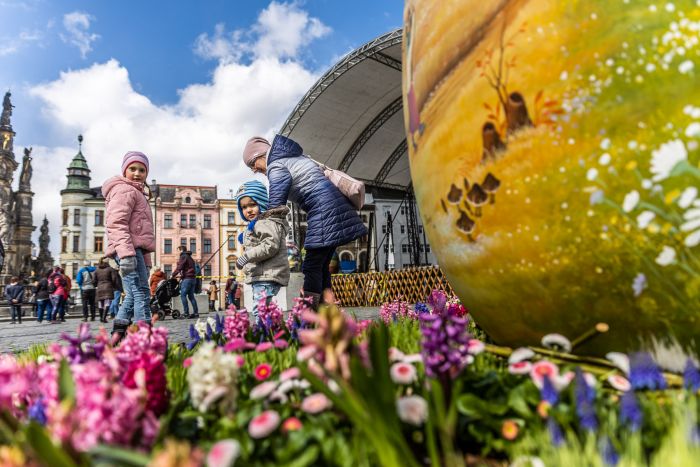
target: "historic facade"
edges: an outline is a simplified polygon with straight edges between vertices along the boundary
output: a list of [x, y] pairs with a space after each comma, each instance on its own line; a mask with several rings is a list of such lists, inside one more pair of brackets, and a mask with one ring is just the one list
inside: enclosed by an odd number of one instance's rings
[[153, 184], [156, 195], [155, 212], [156, 244], [156, 264], [160, 265], [166, 274], [171, 273], [175, 268], [179, 258], [178, 247], [182, 245], [192, 252], [193, 259], [200, 264], [205, 281], [211, 281], [210, 277], [220, 275], [218, 249], [220, 245], [219, 216], [219, 203], [216, 186], [200, 186]]
[[237, 207], [237, 203], [235, 199], [219, 199], [220, 229], [220, 237], [222, 241], [222, 246], [219, 252], [219, 259], [221, 266], [221, 281], [225, 281], [230, 276], [236, 276], [242, 279], [242, 272], [236, 269], [235, 263], [238, 256], [243, 254], [242, 246], [238, 240], [238, 236], [246, 228], [246, 223], [242, 220]]
[[66, 274], [73, 278], [82, 265], [83, 261], [88, 261], [95, 265], [103, 256], [106, 250], [107, 238], [104, 224], [105, 216], [105, 201], [101, 191], [101, 187], [90, 187], [91, 178], [89, 166], [85, 157], [82, 152], [83, 136], [78, 135], [79, 150], [68, 166], [66, 188], [61, 191], [62, 209], [60, 237], [61, 242], [59, 262], [64, 269]]
[[11, 102], [11, 93], [7, 92], [4, 97], [2, 113], [0, 117], [0, 236], [6, 252], [4, 274], [8, 275], [30, 276], [36, 263], [32, 255], [32, 232], [36, 229], [33, 225], [31, 179], [32, 175], [31, 156], [32, 148], [24, 148], [24, 153], [17, 191], [13, 191], [12, 184], [15, 172], [19, 165], [15, 158], [14, 149], [14, 132], [11, 123], [11, 118], [13, 106]]

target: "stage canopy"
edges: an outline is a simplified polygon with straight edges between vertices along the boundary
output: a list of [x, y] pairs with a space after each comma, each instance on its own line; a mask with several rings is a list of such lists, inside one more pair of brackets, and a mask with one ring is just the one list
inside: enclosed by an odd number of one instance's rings
[[405, 191], [410, 182], [406, 139], [403, 118], [401, 90], [401, 58], [402, 29], [397, 29], [373, 40], [345, 56], [318, 80], [295, 107], [280, 131], [301, 144], [306, 154], [331, 167], [340, 169], [372, 186]]

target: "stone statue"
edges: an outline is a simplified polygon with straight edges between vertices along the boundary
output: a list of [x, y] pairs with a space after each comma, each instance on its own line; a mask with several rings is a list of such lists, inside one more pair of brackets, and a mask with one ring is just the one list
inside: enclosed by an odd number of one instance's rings
[[11, 151], [12, 149], [11, 145], [12, 141], [12, 139], [10, 133], [3, 133], [2, 136], [2, 149], [5, 150]]
[[20, 190], [24, 189], [29, 190], [33, 170], [31, 164], [32, 156], [31, 158], [32, 147], [28, 148], [30, 149], [24, 148], [24, 153], [22, 169], [20, 177]]
[[11, 245], [11, 227], [12, 225], [10, 217], [11, 213], [4, 208], [0, 206], [0, 241], [5, 245]]
[[10, 126], [10, 118], [12, 114], [12, 110], [13, 106], [10, 101], [11, 93], [8, 91], [5, 95], [3, 101], [3, 107], [2, 114], [0, 118], [0, 126]]
[[40, 228], [39, 244], [40, 248], [40, 255], [46, 251], [48, 254], [48, 249], [50, 240], [48, 223], [48, 219], [45, 217], [42, 224]]

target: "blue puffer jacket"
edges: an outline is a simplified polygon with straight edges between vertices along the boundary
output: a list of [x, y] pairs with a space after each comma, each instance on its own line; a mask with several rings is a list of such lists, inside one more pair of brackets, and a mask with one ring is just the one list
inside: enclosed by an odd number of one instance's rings
[[272, 142], [267, 161], [267, 175], [269, 182], [269, 207], [285, 206], [288, 200], [295, 202], [307, 213], [308, 228], [304, 247], [310, 249], [341, 246], [368, 233], [367, 229], [351, 203], [325, 176], [322, 170], [311, 160], [303, 154], [301, 146], [294, 141], [281, 135], [277, 135]]

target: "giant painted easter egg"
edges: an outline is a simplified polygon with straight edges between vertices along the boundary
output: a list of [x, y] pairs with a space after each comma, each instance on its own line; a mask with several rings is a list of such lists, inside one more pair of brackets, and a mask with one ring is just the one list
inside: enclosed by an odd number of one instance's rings
[[582, 1], [538, 0], [408, 0], [405, 10], [403, 73], [404, 109], [413, 184], [429, 240], [448, 279], [479, 325], [497, 342], [512, 346], [538, 343], [544, 334], [555, 332], [574, 338], [585, 334], [601, 321], [611, 329], [575, 350], [595, 353], [679, 342], [687, 348], [700, 333], [700, 54], [700, 8], [695, 1], [590, 0]]

